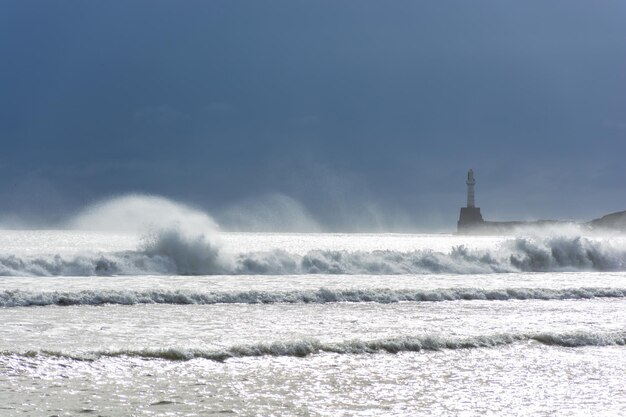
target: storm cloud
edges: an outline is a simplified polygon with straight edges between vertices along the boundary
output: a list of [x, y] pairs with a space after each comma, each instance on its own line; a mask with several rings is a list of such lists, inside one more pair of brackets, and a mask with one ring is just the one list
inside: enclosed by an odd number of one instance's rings
[[268, 197], [275, 196], [306, 213], [306, 227], [324, 230], [453, 230], [465, 193], [464, 176], [470, 166], [477, 173], [477, 203], [489, 219], [573, 218], [586, 219], [626, 208], [625, 176], [626, 132], [626, 3], [619, 1], [391, 1], [206, 1], [42, 2], [21, 0], [0, 2], [0, 211], [0, 221], [54, 223], [95, 200], [131, 192], [161, 195], [193, 204], [231, 220], [242, 213], [268, 213]]

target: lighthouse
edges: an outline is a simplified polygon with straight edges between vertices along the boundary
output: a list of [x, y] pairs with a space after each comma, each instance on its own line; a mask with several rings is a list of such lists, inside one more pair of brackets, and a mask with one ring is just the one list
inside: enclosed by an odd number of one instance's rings
[[467, 207], [470, 208], [474, 208], [475, 206], [475, 195], [474, 186], [476, 182], [474, 176], [473, 170], [469, 169], [467, 176], [467, 182], [466, 180], [467, 188]]
[[476, 183], [473, 170], [469, 169], [466, 182], [467, 188], [467, 206], [460, 209], [460, 216], [457, 225], [457, 233], [469, 233], [484, 224], [484, 222], [479, 208], [475, 206], [475, 192], [474, 187]]

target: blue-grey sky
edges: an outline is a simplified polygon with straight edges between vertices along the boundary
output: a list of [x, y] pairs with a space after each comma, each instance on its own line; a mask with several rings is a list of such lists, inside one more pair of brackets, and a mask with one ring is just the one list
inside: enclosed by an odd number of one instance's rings
[[0, 0], [0, 219], [56, 223], [92, 201], [129, 192], [157, 194], [200, 207], [227, 223], [244, 223], [256, 215], [277, 223], [313, 221], [323, 229], [454, 230], [459, 208], [465, 201], [464, 173], [472, 166], [477, 176], [477, 202], [487, 219], [591, 218], [626, 207], [626, 3], [622, 1], [460, 1], [280, 0], [262, 1], [214, 0], [198, 1], [56, 1]]

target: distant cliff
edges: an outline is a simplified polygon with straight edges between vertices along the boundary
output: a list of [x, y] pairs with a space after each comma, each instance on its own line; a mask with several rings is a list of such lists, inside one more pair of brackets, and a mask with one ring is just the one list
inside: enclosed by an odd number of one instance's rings
[[503, 235], [541, 229], [546, 227], [561, 226], [575, 226], [579, 228], [581, 232], [614, 233], [619, 233], [626, 234], [626, 211], [612, 213], [588, 222], [581, 222], [554, 220], [522, 221], [484, 221], [482, 217], [474, 219], [465, 219], [465, 221], [459, 221], [458, 228], [458, 234], [491, 235]]
[[592, 230], [597, 231], [615, 231], [623, 233], [626, 233], [626, 211], [621, 211], [619, 212], [612, 213], [586, 223]]

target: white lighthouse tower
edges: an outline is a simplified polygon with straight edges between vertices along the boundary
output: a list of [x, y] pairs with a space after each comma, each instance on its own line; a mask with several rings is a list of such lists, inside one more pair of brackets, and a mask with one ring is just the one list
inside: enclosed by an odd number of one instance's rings
[[476, 182], [474, 176], [473, 170], [469, 169], [467, 176], [467, 182], [466, 180], [467, 188], [467, 207], [470, 208], [474, 208], [475, 206], [475, 194], [474, 187]]

